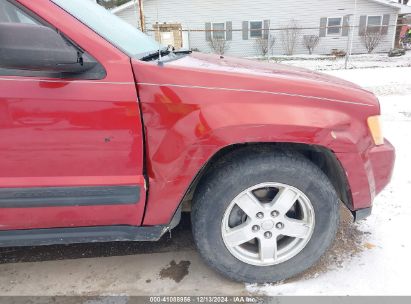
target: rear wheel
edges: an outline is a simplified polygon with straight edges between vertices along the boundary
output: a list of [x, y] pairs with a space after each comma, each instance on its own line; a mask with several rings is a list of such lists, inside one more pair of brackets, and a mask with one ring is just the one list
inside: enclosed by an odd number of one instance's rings
[[193, 235], [198, 248], [202, 256], [214, 269], [235, 280], [254, 283], [273, 282], [291, 277], [305, 270], [314, 264], [326, 250], [334, 239], [338, 223], [338, 200], [334, 188], [322, 171], [308, 160], [296, 154], [279, 152], [259, 152], [247, 150], [230, 155], [230, 161], [221, 161], [212, 168], [199, 185], [195, 194], [192, 215]]

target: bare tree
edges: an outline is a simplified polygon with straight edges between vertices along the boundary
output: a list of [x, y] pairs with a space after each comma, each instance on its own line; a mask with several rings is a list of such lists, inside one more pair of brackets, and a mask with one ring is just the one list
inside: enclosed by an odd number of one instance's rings
[[291, 20], [287, 27], [282, 30], [281, 31], [282, 44], [284, 51], [286, 55], [293, 55], [295, 50], [295, 49], [301, 30], [296, 20]]
[[211, 49], [216, 53], [220, 55], [224, 55], [226, 51], [230, 48], [230, 45], [228, 41], [224, 39], [220, 38], [211, 38], [208, 42]]
[[366, 48], [368, 53], [371, 54], [380, 43], [382, 39], [383, 36], [381, 32], [381, 29], [377, 30], [373, 28], [368, 28], [361, 37], [363, 43]]
[[258, 54], [264, 57], [266, 57], [272, 50], [274, 46], [275, 42], [275, 37], [271, 36], [270, 36], [267, 38], [262, 37], [255, 40], [254, 45], [256, 50]]
[[310, 55], [312, 54], [314, 49], [318, 46], [320, 39], [321, 38], [317, 35], [304, 35], [303, 40], [304, 45], [307, 49]]

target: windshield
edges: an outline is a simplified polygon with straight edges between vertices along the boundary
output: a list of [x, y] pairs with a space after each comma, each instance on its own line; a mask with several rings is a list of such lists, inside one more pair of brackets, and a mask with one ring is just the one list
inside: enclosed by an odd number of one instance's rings
[[140, 58], [159, 49], [160, 45], [154, 40], [131, 25], [116, 16], [97, 4], [91, 1], [79, 0], [50, 0], [90, 28], [98, 34], [132, 57]]

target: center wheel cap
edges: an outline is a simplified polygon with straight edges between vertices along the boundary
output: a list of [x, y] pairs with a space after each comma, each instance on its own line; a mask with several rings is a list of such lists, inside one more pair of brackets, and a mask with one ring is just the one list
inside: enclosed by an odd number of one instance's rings
[[268, 220], [264, 221], [261, 225], [262, 229], [266, 231], [270, 230], [274, 228], [274, 222], [271, 220]]

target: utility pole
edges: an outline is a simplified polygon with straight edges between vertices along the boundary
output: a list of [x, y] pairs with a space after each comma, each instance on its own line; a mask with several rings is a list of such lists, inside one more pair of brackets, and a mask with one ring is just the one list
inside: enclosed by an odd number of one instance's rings
[[349, 25], [348, 23], [349, 30], [347, 38], [346, 56], [345, 57], [345, 69], [349, 68], [348, 67], [348, 64], [349, 58], [351, 54], [351, 42], [353, 39], [353, 38], [352, 34], [354, 30], [353, 27], [354, 20], [355, 16], [354, 14], [347, 15], [349, 18]]
[[[357, 0], [354, 0], [354, 11], [352, 15], [353, 19], [352, 23], [350, 20], [349, 44], [348, 42], [347, 48], [348, 46], [348, 52], [346, 53], [345, 64], [345, 69], [349, 68], [348, 67], [348, 63], [350, 59], [350, 57], [352, 53], [353, 44], [354, 36], [354, 31], [355, 27], [354, 26], [354, 22], [356, 22], [357, 12]], [[351, 20], [351, 15], [350, 18]]]
[[142, 32], [145, 32], [145, 26], [144, 13], [143, 4], [143, 0], [138, 0], [139, 9], [140, 23], [140, 28]]

